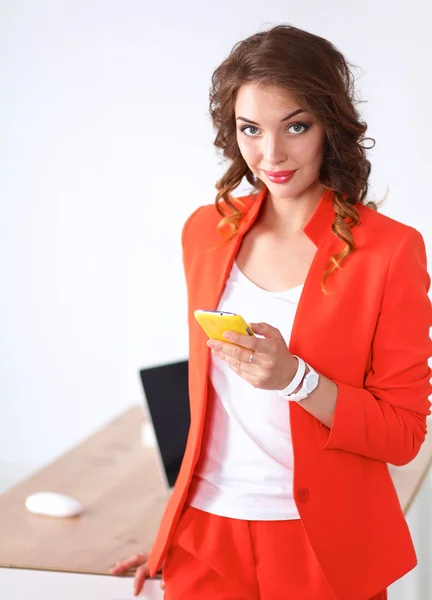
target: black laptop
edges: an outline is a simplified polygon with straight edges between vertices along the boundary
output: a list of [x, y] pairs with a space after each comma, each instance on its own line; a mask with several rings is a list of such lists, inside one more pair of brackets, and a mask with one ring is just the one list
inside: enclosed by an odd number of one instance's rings
[[190, 415], [188, 385], [188, 360], [163, 364], [139, 370], [149, 415], [152, 421], [161, 461], [168, 488], [173, 488], [178, 475], [185, 450], [190, 422]]

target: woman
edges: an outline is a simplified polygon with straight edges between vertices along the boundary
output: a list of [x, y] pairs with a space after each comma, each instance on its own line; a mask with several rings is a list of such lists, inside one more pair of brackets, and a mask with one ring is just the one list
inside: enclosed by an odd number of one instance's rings
[[[414, 547], [386, 463], [403, 465], [413, 460], [425, 438], [431, 388], [429, 367], [431, 308], [424, 242], [418, 230], [377, 213], [376, 205], [366, 201], [370, 167], [363, 144], [366, 128], [354, 106], [352, 74], [342, 54], [325, 39], [282, 24], [238, 43], [213, 75], [210, 110], [217, 132], [215, 144], [231, 164], [217, 186], [216, 204], [201, 206], [187, 219], [182, 232], [183, 256], [189, 298], [191, 426], [182, 466], [150, 556], [143, 554], [118, 562], [112, 573], [120, 573], [136, 565], [135, 593], [139, 593], [146, 577], [163, 568], [166, 599], [280, 600], [362, 600], [387, 598], [386, 587], [417, 565]], [[192, 315], [195, 309], [237, 311], [249, 322], [257, 337], [233, 335], [224, 342], [209, 341]], [[239, 199], [231, 195], [245, 177], [256, 191]]]

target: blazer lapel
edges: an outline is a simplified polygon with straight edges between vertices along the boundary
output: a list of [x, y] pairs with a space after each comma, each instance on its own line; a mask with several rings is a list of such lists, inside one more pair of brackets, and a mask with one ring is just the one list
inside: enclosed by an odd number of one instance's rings
[[[194, 266], [200, 271], [199, 289], [195, 289], [193, 297], [194, 303], [191, 307], [190, 324], [193, 329], [194, 346], [190, 350], [194, 352], [196, 367], [194, 379], [195, 384], [191, 390], [192, 410], [198, 412], [202, 417], [206, 407], [208, 388], [210, 350], [206, 344], [207, 337], [193, 318], [193, 310], [200, 308], [210, 310], [216, 310], [244, 235], [252, 226], [267, 195], [268, 189], [264, 186], [262, 190], [245, 198], [248, 206], [236, 236], [228, 242], [215, 250], [201, 256], [203, 262]], [[325, 312], [319, 306], [326, 303], [328, 297], [324, 295], [321, 289], [321, 279], [324, 272], [324, 268], [330, 257], [329, 246], [332, 237], [336, 239], [331, 229], [335, 214], [332, 203], [333, 191], [325, 190], [315, 211], [304, 228], [304, 232], [318, 248], [310, 267], [299, 302], [288, 347], [291, 353], [300, 355], [307, 360], [314, 337], [310, 335]]]

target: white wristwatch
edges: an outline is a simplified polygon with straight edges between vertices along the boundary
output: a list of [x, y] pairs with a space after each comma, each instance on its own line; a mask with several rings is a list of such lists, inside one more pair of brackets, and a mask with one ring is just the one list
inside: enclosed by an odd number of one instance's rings
[[[306, 363], [300, 357], [293, 355], [298, 359], [299, 363], [296, 374], [291, 382], [283, 389], [277, 391], [281, 397], [290, 401], [299, 401], [307, 397], [311, 392], [315, 390], [319, 383], [319, 375], [310, 365]], [[297, 393], [293, 393], [300, 383], [300, 382], [303, 379], [301, 388]], [[304, 378], [303, 377], [307, 366], [310, 370]]]

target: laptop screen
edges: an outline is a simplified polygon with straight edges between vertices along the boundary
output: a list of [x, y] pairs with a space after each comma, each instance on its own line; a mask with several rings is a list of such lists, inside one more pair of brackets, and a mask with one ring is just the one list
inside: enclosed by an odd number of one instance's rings
[[188, 360], [164, 364], [140, 370], [140, 375], [160, 452], [169, 487], [173, 487], [178, 475], [185, 450], [190, 422], [190, 415], [188, 385]]

